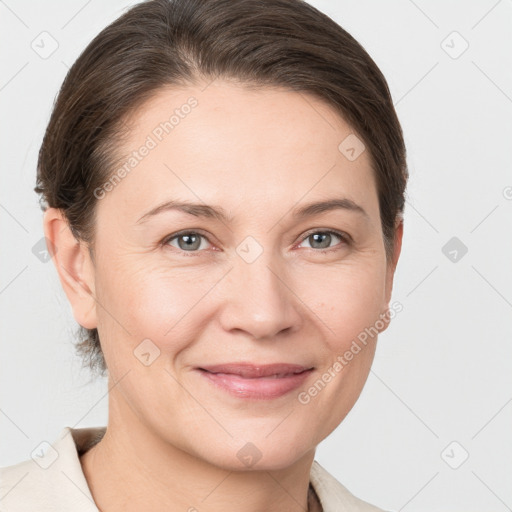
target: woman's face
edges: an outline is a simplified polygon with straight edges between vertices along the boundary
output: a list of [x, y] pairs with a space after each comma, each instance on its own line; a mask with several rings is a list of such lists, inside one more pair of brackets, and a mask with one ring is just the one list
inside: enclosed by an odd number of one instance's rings
[[[315, 450], [316, 445], [337, 427], [357, 400], [368, 375], [377, 339], [368, 335], [364, 345], [357, 337], [381, 320], [390, 299], [393, 268], [387, 266], [379, 214], [378, 198], [369, 156], [348, 125], [333, 110], [312, 96], [276, 89], [253, 90], [218, 80], [209, 85], [161, 91], [134, 114], [127, 125], [132, 129], [119, 150], [118, 178], [97, 191], [94, 276], [95, 318], [110, 376], [117, 384], [111, 392], [111, 408], [122, 422], [140, 421], [154, 437], [220, 467], [241, 469], [257, 461], [257, 469], [283, 468]], [[284, 363], [311, 369], [299, 377], [257, 378], [209, 373], [199, 369], [229, 363], [248, 363], [256, 366]], [[336, 200], [355, 207], [313, 208], [299, 214], [308, 204]], [[198, 204], [187, 210], [171, 207], [171, 202]]]

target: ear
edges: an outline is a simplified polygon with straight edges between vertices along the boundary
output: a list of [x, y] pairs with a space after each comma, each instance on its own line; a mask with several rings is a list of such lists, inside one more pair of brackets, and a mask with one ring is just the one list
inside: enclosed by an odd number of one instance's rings
[[60, 209], [48, 208], [44, 214], [43, 227], [49, 251], [56, 268], [63, 289], [71, 305], [75, 320], [82, 326], [88, 329], [92, 329], [97, 327], [95, 294], [94, 285], [94, 266], [88, 250], [87, 244], [76, 239], [70, 228], [69, 223]]
[[[393, 253], [391, 260], [388, 262], [386, 272], [385, 295], [386, 304], [385, 309], [381, 314], [386, 314], [389, 308], [389, 303], [391, 299], [395, 271], [401, 251], [403, 235], [403, 218], [398, 218], [395, 225], [395, 239]], [[379, 332], [386, 330], [389, 324], [389, 319], [387, 314], [383, 319], [385, 320], [385, 326]]]

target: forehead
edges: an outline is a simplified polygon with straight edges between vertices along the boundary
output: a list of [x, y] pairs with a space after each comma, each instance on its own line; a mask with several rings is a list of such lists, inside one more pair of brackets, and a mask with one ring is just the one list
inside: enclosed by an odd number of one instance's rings
[[127, 210], [127, 215], [140, 216], [140, 212], [170, 198], [225, 205], [226, 210], [271, 211], [275, 218], [277, 208], [289, 208], [301, 201], [308, 202], [319, 198], [346, 197], [362, 204], [369, 215], [378, 214], [376, 208], [377, 196], [369, 152], [365, 150], [353, 161], [343, 151], [343, 142], [354, 135], [354, 130], [326, 103], [310, 95], [278, 88], [250, 88], [227, 81], [216, 80], [211, 83], [183, 88], [163, 88], [125, 120], [130, 131], [118, 149], [119, 158], [114, 172], [124, 167], [123, 177], [101, 203], [104, 208], [109, 204]]

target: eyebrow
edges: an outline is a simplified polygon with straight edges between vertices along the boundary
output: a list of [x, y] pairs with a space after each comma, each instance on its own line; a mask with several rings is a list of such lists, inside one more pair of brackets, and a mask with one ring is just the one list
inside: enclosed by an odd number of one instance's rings
[[[211, 218], [218, 220], [224, 223], [231, 223], [235, 218], [228, 215], [222, 207], [184, 201], [170, 200], [155, 207], [140, 217], [136, 223], [142, 223], [146, 221], [150, 218], [164, 212], [176, 210], [198, 217]], [[369, 214], [359, 205], [350, 199], [346, 198], [338, 198], [322, 201], [309, 203], [293, 210], [292, 211], [292, 217], [300, 219], [339, 209], [359, 214], [369, 220]]]

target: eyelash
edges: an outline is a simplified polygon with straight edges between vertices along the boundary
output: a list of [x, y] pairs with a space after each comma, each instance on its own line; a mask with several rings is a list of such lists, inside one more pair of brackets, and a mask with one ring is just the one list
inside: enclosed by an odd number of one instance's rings
[[[309, 248], [311, 250], [318, 253], [329, 253], [340, 249], [340, 246], [346, 246], [352, 243], [351, 237], [346, 233], [335, 230], [328, 229], [324, 230], [316, 229], [306, 233], [301, 239], [299, 244], [303, 242], [312, 235], [317, 233], [334, 235], [340, 238], [342, 242], [339, 244], [333, 247], [322, 249]], [[207, 240], [211, 244], [209, 238], [200, 230], [184, 230], [166, 237], [159, 243], [163, 246], [169, 247], [169, 242], [184, 235], [188, 235], [192, 234], [199, 235]], [[197, 256], [204, 250], [189, 251], [185, 251], [175, 247], [172, 248], [180, 252], [185, 256]]]

